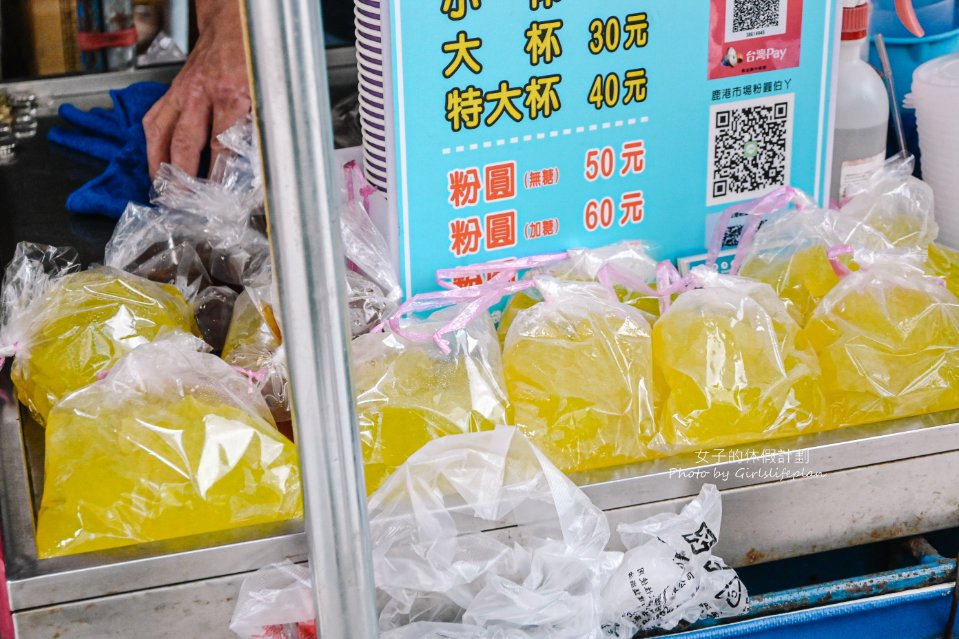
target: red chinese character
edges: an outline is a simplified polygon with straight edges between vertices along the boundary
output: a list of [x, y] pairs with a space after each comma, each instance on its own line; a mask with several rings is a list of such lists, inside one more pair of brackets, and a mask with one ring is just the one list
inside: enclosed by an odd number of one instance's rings
[[448, 188], [450, 193], [449, 202], [457, 209], [476, 205], [479, 201], [479, 194], [482, 189], [482, 185], [478, 168], [473, 167], [465, 170], [457, 169], [449, 172], [448, 176], [449, 180], [449, 184]]
[[487, 251], [511, 247], [516, 245], [516, 211], [504, 211], [506, 212], [493, 213], [486, 216], [486, 249]]
[[643, 172], [645, 168], [645, 148], [643, 140], [623, 143], [621, 157], [623, 164], [620, 175], [625, 176], [631, 173], [638, 174]]
[[542, 221], [543, 229], [543, 235], [548, 237], [556, 235], [558, 232], [558, 220], [554, 218], [550, 219]]
[[554, 168], [551, 168], [542, 170], [542, 181], [544, 186], [549, 186], [554, 185], [558, 182], [559, 178], [559, 174], [558, 169]]
[[526, 173], [526, 189], [533, 189], [538, 188], [542, 186], [542, 171], [531, 171]]
[[623, 214], [619, 222], [620, 226], [624, 226], [627, 224], [637, 224], [642, 222], [644, 218], [644, 196], [643, 191], [638, 191], [623, 194], [620, 205]]
[[487, 165], [485, 169], [486, 188], [485, 201], [489, 202], [512, 199], [516, 194], [516, 161]]
[[457, 219], [450, 222], [450, 241], [451, 239], [450, 251], [457, 257], [461, 257], [479, 252], [483, 233], [479, 217], [472, 217], [464, 219]]
[[466, 276], [453, 278], [452, 283], [458, 288], [467, 288], [480, 285], [484, 283], [483, 275], [475, 275], [473, 276]]
[[525, 236], [527, 240], [535, 239], [542, 236], [542, 222], [532, 222], [525, 225]]

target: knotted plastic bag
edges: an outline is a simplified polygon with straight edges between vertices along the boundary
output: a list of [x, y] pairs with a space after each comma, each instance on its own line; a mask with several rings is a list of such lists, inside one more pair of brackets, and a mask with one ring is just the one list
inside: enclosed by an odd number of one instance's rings
[[22, 242], [6, 272], [3, 289], [3, 322], [0, 331], [0, 343], [7, 346], [7, 354], [16, 356], [10, 373], [19, 398], [42, 424], [53, 406], [65, 396], [92, 383], [126, 353], [152, 340], [164, 329], [196, 330], [191, 310], [177, 289], [106, 267], [77, 272], [75, 263], [63, 260], [64, 250]]
[[282, 430], [290, 432], [291, 412], [287, 364], [281, 331], [274, 311], [272, 281], [268, 280], [265, 284], [247, 287], [237, 300], [222, 352], [222, 359], [248, 376], [262, 393], [277, 424]]
[[563, 281], [543, 276], [533, 280], [544, 301], [518, 313], [510, 328], [505, 341], [503, 360], [510, 405], [511, 421], [527, 435], [555, 465], [568, 472], [615, 466], [647, 459], [650, 455], [647, 444], [653, 432], [653, 369], [650, 325], [641, 312], [623, 303], [599, 284]]
[[842, 212], [816, 208], [784, 210], [767, 217], [748, 246], [742, 244], [742, 266], [737, 274], [769, 284], [786, 303], [788, 308], [800, 325], [804, 325], [822, 298], [839, 283], [840, 277], [837, 270], [858, 268], [851, 256], [854, 248], [863, 248], [879, 251], [893, 249], [892, 244], [879, 232], [846, 216]]
[[849, 275], [823, 299], [808, 323], [804, 332], [819, 356], [831, 421], [837, 424], [863, 424], [959, 408], [959, 301], [940, 279], [926, 276], [921, 269], [902, 259], [881, 260]]
[[715, 486], [705, 484], [697, 498], [684, 507], [680, 514], [660, 514], [635, 524], [621, 524], [617, 530], [627, 551], [623, 561], [608, 581], [603, 591], [606, 614], [603, 628], [607, 636], [631, 639], [637, 632], [657, 629], [672, 630], [682, 623], [690, 624], [705, 618], [732, 617], [744, 614], [748, 608], [748, 593], [735, 571], [727, 566], [713, 551], [719, 539], [722, 516], [721, 497]]
[[346, 277], [351, 332], [354, 337], [364, 334], [388, 318], [396, 309], [402, 297], [402, 292], [387, 243], [369, 217], [368, 197], [375, 189], [366, 183], [355, 162], [350, 162], [344, 167], [346, 190], [341, 208], [341, 229], [347, 270]]
[[[375, 579], [379, 593], [381, 630], [387, 631], [416, 622], [461, 622], [496, 636], [523, 636], [497, 633], [530, 630], [532, 636], [556, 639], [594, 637], [600, 623], [602, 608], [600, 592], [608, 574], [619, 562], [622, 554], [604, 552], [610, 534], [604, 514], [515, 428], [501, 428], [491, 431], [434, 440], [410, 458], [370, 500], [370, 517]], [[478, 531], [518, 523], [521, 532], [508, 541]]]
[[[454, 307], [437, 312], [427, 319], [415, 318], [400, 320], [398, 316], [380, 332], [360, 336], [352, 342], [352, 380], [356, 401], [368, 492], [372, 493], [388, 475], [424, 444], [439, 437], [491, 429], [506, 422], [506, 396], [501, 357], [495, 329], [485, 309], [456, 330], [440, 333], [464, 309]], [[416, 297], [399, 310], [425, 310], [447, 306], [450, 302], [441, 297], [421, 307]], [[437, 334], [442, 346], [434, 338]]]
[[46, 432], [45, 482], [37, 527], [37, 547], [40, 558], [68, 555], [294, 518], [302, 514], [298, 457], [294, 446], [277, 432], [261, 395], [251, 390], [247, 380], [219, 358], [196, 350], [203, 343], [189, 335], [174, 333], [138, 348], [116, 362], [105, 378], [67, 397], [50, 412]]
[[884, 167], [871, 176], [862, 191], [852, 197], [842, 208], [842, 215], [858, 224], [870, 227], [881, 233], [896, 249], [925, 248], [935, 240], [939, 231], [934, 215], [934, 199], [932, 187], [913, 176], [914, 158], [903, 159], [897, 156], [889, 159]]
[[814, 431], [824, 427], [825, 407], [821, 385], [822, 379], [816, 354], [783, 303], [769, 285], [738, 277], [722, 275], [702, 267], [693, 270], [693, 279], [702, 287], [681, 294], [653, 328], [653, 352], [665, 395], [658, 432], [653, 444], [658, 450], [671, 453], [741, 444]]
[[[651, 282], [655, 281], [657, 264], [649, 254], [645, 244], [638, 241], [626, 241], [594, 249], [572, 249], [563, 255], [559, 254], [542, 266], [530, 270], [523, 276], [527, 279], [545, 276], [567, 281], [599, 282], [603, 279], [604, 269], [613, 268], [619, 273], [639, 282]], [[532, 288], [518, 293], [511, 297], [503, 311], [499, 327], [501, 340], [505, 340], [506, 335], [517, 314], [541, 301], [542, 297], [536, 289]], [[641, 310], [651, 320], [658, 316], [658, 299], [647, 290], [638, 290], [617, 284], [614, 289], [620, 301]]]

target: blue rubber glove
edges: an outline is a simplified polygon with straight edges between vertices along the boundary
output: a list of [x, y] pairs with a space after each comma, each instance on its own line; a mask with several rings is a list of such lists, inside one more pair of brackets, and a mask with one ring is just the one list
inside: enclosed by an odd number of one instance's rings
[[74, 214], [98, 214], [118, 219], [131, 201], [143, 204], [148, 203], [150, 184], [142, 119], [156, 101], [166, 93], [167, 85], [151, 82], [132, 84], [125, 89], [110, 92], [114, 106], [112, 110], [97, 108], [84, 112], [71, 105], [62, 105], [59, 115], [74, 128], [56, 127], [51, 130], [48, 140], [78, 152], [110, 162], [103, 174], [71, 194], [67, 201], [67, 209]]

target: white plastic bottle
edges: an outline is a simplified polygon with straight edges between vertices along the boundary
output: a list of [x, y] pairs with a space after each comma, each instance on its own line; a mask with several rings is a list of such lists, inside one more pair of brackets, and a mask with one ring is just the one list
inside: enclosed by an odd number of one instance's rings
[[883, 165], [886, 154], [887, 132], [890, 114], [888, 94], [885, 85], [876, 70], [862, 59], [868, 36], [869, 5], [867, 0], [843, 0], [842, 39], [839, 52], [837, 107], [832, 175], [831, 199], [838, 202], [872, 173]]

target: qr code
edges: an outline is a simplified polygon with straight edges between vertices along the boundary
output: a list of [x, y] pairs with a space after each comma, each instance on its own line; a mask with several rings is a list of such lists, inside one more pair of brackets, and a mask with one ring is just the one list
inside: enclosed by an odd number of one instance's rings
[[789, 0], [726, 0], [726, 41], [731, 42], [753, 38], [785, 34]]
[[709, 148], [709, 165], [707, 205], [711, 206], [736, 202], [760, 196], [773, 189], [790, 184], [794, 119], [794, 93], [744, 101], [714, 105], [710, 111]]

